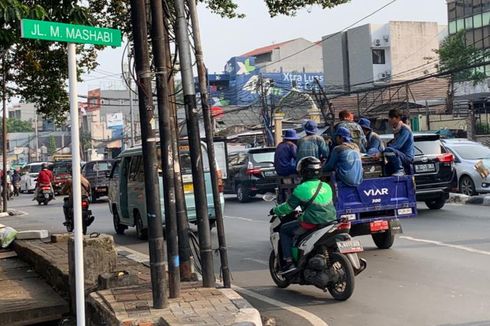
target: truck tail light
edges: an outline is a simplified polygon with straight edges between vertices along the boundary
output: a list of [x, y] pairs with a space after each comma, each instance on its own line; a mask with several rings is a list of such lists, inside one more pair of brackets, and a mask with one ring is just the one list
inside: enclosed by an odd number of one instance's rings
[[454, 162], [454, 158], [453, 154], [449, 153], [445, 153], [437, 156], [437, 160], [442, 163], [450, 163]]

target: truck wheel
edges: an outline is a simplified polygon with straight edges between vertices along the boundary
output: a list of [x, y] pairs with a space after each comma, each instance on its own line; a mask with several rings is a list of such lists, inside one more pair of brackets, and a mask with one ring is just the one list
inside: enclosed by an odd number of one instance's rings
[[115, 207], [113, 207], [113, 222], [114, 228], [117, 234], [122, 235], [123, 235], [127, 227], [126, 226], [121, 224], [120, 221], [120, 219], [118, 215], [117, 208]]
[[372, 238], [376, 245], [379, 249], [389, 249], [393, 244], [395, 239], [395, 235], [389, 230], [386, 231], [382, 233], [374, 233], [372, 234]]
[[437, 198], [439, 199], [429, 200], [425, 201], [426, 204], [429, 209], [433, 210], [437, 209], [441, 209], [445, 204], [446, 200], [443, 198]]
[[244, 185], [239, 184], [236, 189], [237, 199], [242, 203], [248, 202], [250, 199], [250, 191], [243, 186]]
[[136, 228], [137, 238], [140, 240], [147, 240], [148, 234], [148, 230], [144, 228], [144, 227], [141, 216], [140, 215], [138, 211], [136, 211], [134, 215]]

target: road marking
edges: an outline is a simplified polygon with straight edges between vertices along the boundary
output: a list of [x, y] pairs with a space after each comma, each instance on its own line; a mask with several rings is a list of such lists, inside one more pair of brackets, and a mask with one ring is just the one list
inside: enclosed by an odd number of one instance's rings
[[258, 223], [269, 223], [266, 221], [256, 220], [248, 218], [236, 216], [225, 216], [225, 218], [229, 219], [233, 219], [245, 221], [249, 222]]
[[242, 260], [255, 262], [262, 265], [268, 266], [268, 262], [263, 260], [251, 258], [245, 258]]
[[417, 242], [427, 243], [443, 247], [446, 247], [465, 251], [478, 254], [490, 256], [490, 252], [476, 249], [469, 247], [458, 245], [449, 244], [438, 241], [432, 240], [420, 239], [407, 236], [400, 236], [401, 239], [404, 239]]
[[277, 300], [273, 299], [250, 290], [246, 289], [233, 285], [232, 286], [233, 289], [246, 295], [275, 306], [288, 311], [292, 313], [300, 316], [309, 322], [312, 326], [327, 326], [329, 325], [317, 316], [305, 310], [299, 308]]

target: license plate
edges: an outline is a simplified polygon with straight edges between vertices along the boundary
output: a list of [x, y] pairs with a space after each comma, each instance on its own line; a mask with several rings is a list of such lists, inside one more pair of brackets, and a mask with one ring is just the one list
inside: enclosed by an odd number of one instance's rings
[[194, 192], [193, 188], [193, 184], [184, 184], [184, 192], [187, 193], [192, 193]]
[[350, 253], [362, 252], [363, 248], [360, 242], [361, 241], [354, 240], [350, 241], [343, 241], [337, 242], [337, 246], [339, 250], [339, 252], [343, 254]]
[[107, 190], [107, 188], [97, 188], [96, 191], [99, 192], [106, 192]]
[[267, 176], [276, 176], [276, 172], [274, 171], [264, 171], [264, 175]]
[[384, 221], [374, 221], [370, 223], [370, 231], [373, 232], [377, 232], [387, 230], [389, 229], [389, 225], [388, 221], [382, 220]]
[[434, 163], [430, 163], [428, 164], [416, 164], [415, 167], [415, 172], [418, 173], [429, 172], [433, 172], [437, 169], [435, 169], [435, 165]]

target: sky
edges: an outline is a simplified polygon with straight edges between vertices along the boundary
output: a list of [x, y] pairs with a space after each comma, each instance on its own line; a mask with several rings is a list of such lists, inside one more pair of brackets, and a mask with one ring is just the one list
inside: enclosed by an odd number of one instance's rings
[[[312, 6], [301, 10], [293, 17], [283, 16], [269, 17], [264, 0], [237, 0], [240, 12], [247, 16], [242, 19], [226, 19], [212, 13], [201, 4], [198, 8], [205, 63], [208, 68], [209, 72], [221, 72], [228, 59], [254, 49], [300, 37], [313, 41], [319, 41], [324, 36], [340, 31], [392, 1], [393, 0], [353, 0], [349, 3], [330, 9], [322, 9], [318, 6]], [[433, 21], [447, 26], [447, 9], [446, 0], [395, 0], [392, 4], [354, 26], [370, 23], [381, 24], [396, 20], [409, 21]], [[85, 95], [89, 89], [102, 88], [110, 88], [121, 89], [123, 84], [120, 80], [121, 68], [122, 48], [116, 49], [107, 49], [100, 53], [98, 60], [100, 64], [96, 70], [83, 76], [84, 82], [78, 84], [79, 95]]]

